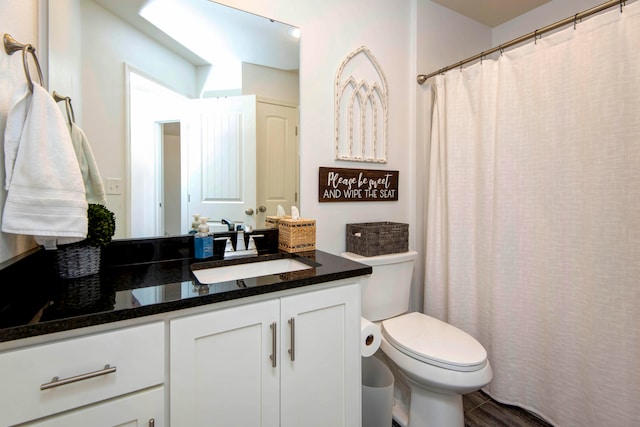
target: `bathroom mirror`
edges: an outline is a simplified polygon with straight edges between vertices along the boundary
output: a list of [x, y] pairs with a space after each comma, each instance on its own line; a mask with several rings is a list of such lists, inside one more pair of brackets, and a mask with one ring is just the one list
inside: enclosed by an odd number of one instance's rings
[[[298, 204], [299, 173], [297, 140], [299, 40], [293, 36], [294, 27], [207, 0], [65, 0], [49, 2], [49, 89], [71, 97], [77, 122], [87, 135], [106, 185], [108, 207], [115, 212], [117, 220], [116, 238], [166, 236], [186, 233], [191, 225], [191, 216], [196, 213], [209, 217], [215, 230], [223, 217], [239, 223], [261, 226], [266, 215], [273, 215], [278, 204], [287, 207]], [[150, 111], [165, 103], [167, 107], [153, 117]]]

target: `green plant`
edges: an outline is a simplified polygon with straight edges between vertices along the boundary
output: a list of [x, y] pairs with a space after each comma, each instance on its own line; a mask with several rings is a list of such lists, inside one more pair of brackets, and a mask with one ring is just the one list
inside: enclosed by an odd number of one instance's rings
[[104, 206], [99, 204], [89, 204], [88, 209], [88, 226], [87, 243], [93, 246], [104, 247], [110, 243], [115, 232], [115, 215], [108, 209]]

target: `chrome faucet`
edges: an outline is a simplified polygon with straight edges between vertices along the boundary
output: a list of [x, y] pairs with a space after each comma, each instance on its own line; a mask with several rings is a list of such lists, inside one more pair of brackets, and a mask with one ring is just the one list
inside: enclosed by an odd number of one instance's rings
[[221, 219], [221, 223], [227, 225], [228, 229], [228, 231], [235, 231], [235, 223], [227, 219], [223, 218]]

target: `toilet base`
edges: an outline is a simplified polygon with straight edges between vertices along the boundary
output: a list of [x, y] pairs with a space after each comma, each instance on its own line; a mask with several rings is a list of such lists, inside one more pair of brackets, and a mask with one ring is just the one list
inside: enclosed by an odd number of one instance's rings
[[409, 407], [409, 417], [408, 424], [402, 423], [408, 427], [439, 427], [443, 426], [452, 427], [464, 427], [464, 416], [462, 395], [455, 393], [441, 393], [427, 389], [411, 380], [411, 379], [400, 373], [404, 381], [410, 387], [411, 391]]

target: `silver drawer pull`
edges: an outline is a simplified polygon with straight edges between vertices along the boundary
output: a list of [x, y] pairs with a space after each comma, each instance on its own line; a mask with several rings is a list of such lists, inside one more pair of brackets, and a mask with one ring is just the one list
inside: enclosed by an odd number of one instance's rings
[[116, 372], [116, 366], [111, 367], [109, 364], [106, 364], [104, 368], [100, 370], [79, 375], [64, 379], [59, 379], [57, 376], [53, 378], [51, 382], [43, 384], [40, 387], [41, 390], [45, 390], [76, 382], [100, 376], [110, 374]]
[[272, 334], [272, 353], [270, 357], [272, 363], [272, 367], [275, 368], [277, 365], [277, 342], [276, 338], [277, 334], [277, 323], [273, 321], [270, 325], [270, 327]]

